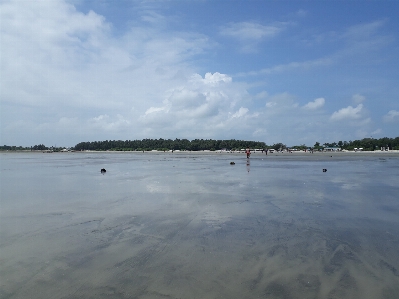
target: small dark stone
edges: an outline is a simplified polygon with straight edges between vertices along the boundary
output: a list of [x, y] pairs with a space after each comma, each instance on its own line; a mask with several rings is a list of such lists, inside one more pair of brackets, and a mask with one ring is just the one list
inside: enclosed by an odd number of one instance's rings
[[235, 162], [230, 162], [230, 165], [235, 165]]
[[106, 169], [102, 168], [101, 171], [101, 173], [106, 173]]
[[327, 169], [323, 169], [323, 172], [327, 172]]

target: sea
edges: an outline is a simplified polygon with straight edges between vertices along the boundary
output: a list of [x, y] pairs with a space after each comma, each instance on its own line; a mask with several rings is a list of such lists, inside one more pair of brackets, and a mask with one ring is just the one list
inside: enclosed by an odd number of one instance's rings
[[23, 153], [1, 152], [0, 160], [0, 298], [50, 298], [119, 298], [230, 298], [289, 298], [293, 299], [326, 298], [399, 299], [399, 154], [382, 153], [255, 153], [248, 160], [244, 154], [180, 152], [115, 152]]

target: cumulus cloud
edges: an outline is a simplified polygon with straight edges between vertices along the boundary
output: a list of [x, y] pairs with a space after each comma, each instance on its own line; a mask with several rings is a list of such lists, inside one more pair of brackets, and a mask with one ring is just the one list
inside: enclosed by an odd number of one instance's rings
[[[0, 80], [2, 115], [2, 136], [15, 135], [16, 122], [22, 119], [30, 123], [29, 128], [40, 127], [43, 133], [44, 124], [53, 124], [53, 129], [61, 117], [76, 119], [82, 124], [87, 124], [86, 132], [92, 129], [94, 134], [101, 130], [107, 132], [116, 131], [127, 126], [132, 126], [132, 132], [139, 131], [137, 120], [142, 115], [149, 114], [158, 108], [167, 106], [163, 101], [167, 90], [172, 86], [184, 85], [194, 72], [187, 60], [206, 51], [210, 44], [205, 36], [196, 33], [178, 32], [164, 32], [158, 28], [152, 28], [147, 25], [132, 27], [120, 36], [113, 35], [112, 26], [104, 17], [93, 12], [83, 13], [67, 2], [60, 1], [30, 1], [26, 2], [6, 1], [1, 3], [0, 16], [2, 23], [1, 37], [2, 47], [0, 71], [7, 80]], [[230, 79], [221, 74], [215, 73], [202, 79], [207, 84], [222, 84]]]
[[[243, 107], [238, 110], [235, 110], [236, 103], [240, 102], [243, 98], [247, 97], [247, 93], [245, 89], [233, 84], [232, 78], [225, 74], [217, 73], [206, 73], [203, 78], [200, 74], [193, 74], [183, 85], [169, 90], [165, 94], [165, 98], [162, 105], [157, 107], [150, 107], [145, 113], [140, 116], [139, 120], [147, 125], [168, 124], [169, 128], [175, 128], [183, 125], [194, 126], [199, 130], [210, 126], [220, 126], [231, 118], [238, 118], [242, 117], [248, 113], [248, 109]], [[206, 117], [207, 121], [203, 122]]]
[[124, 109], [133, 101], [136, 107], [141, 106], [142, 99], [158, 101], [158, 97], [163, 93], [167, 86], [192, 73], [185, 60], [201, 53], [209, 46], [206, 37], [198, 34], [190, 34], [183, 32], [166, 32], [146, 26], [133, 27], [120, 37], [115, 37], [112, 33], [112, 25], [107, 22], [105, 18], [91, 11], [85, 14], [76, 10], [74, 6], [63, 1], [36, 1], [20, 2], [16, 1], [3, 3], [1, 10], [2, 28], [2, 60], [8, 63], [1, 63], [1, 74], [7, 74], [7, 82], [1, 81], [2, 100], [38, 106], [63, 104], [73, 106], [85, 107], [120, 108]]
[[399, 111], [394, 110], [390, 110], [383, 118], [385, 122], [398, 122], [399, 120]]
[[315, 110], [324, 106], [325, 102], [325, 99], [323, 98], [318, 98], [311, 102], [307, 103], [304, 107], [305, 109], [314, 110]]
[[362, 115], [363, 104], [360, 104], [355, 107], [349, 106], [345, 108], [343, 108], [335, 112], [331, 115], [330, 119], [334, 121], [347, 120], [354, 120], [359, 119], [363, 116]]
[[1, 8], [2, 30], [2, 60], [8, 62], [1, 64], [1, 74], [7, 74], [7, 82], [1, 82], [1, 88], [5, 99], [10, 101], [35, 105], [45, 105], [61, 97], [73, 94], [78, 88], [78, 83], [83, 77], [78, 75], [77, 82], [71, 83], [70, 79], [75, 67], [80, 70], [89, 68], [91, 64], [97, 63], [102, 53], [98, 52], [108, 36], [110, 25], [105, 22], [104, 18], [91, 11], [86, 14], [76, 11], [74, 7], [62, 1], [34, 1], [22, 2], [17, 1], [3, 3]]
[[244, 116], [248, 113], [249, 109], [248, 108], [240, 107], [241, 108], [230, 117], [235, 118], [239, 118]]
[[213, 74], [211, 73], [206, 73], [204, 78], [203, 81], [206, 85], [207, 84], [214, 86], [221, 83], [230, 83], [232, 80], [232, 78], [224, 74], [221, 74], [217, 72]]

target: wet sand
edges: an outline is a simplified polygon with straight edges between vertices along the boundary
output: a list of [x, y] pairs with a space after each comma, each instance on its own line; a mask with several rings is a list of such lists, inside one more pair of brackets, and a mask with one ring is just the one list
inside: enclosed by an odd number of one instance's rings
[[[257, 153], [248, 160], [243, 155], [229, 154], [197, 155], [192, 153], [166, 154], [67, 153], [63, 154], [1, 154], [0, 267], [0, 298], [371, 298], [399, 298], [399, 157], [394, 155], [346, 154], [276, 154], [265, 156]], [[106, 175], [99, 174], [102, 167], [107, 169]]]

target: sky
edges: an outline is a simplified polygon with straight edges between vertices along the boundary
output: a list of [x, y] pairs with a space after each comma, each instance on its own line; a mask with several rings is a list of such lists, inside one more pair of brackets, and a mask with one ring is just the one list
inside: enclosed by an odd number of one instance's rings
[[84, 141], [155, 139], [233, 139], [262, 141], [269, 145], [281, 142], [289, 146], [361, 139], [399, 136], [399, 1], [348, 0], [342, 1], [261, 0], [257, 1], [175, 0], [35, 0], [0, 0], [0, 145], [31, 146], [37, 144], [68, 147]]

